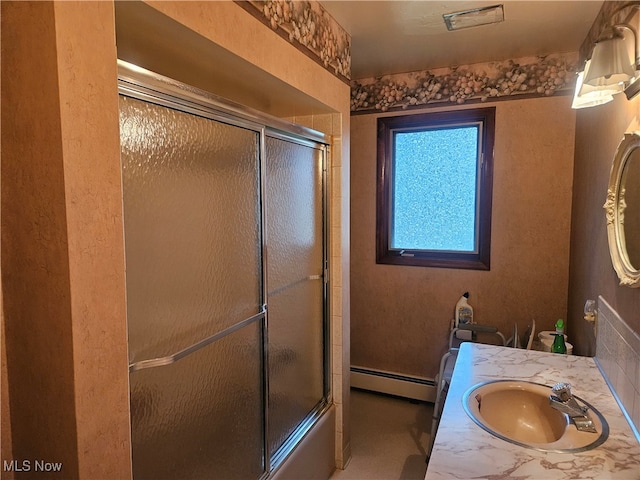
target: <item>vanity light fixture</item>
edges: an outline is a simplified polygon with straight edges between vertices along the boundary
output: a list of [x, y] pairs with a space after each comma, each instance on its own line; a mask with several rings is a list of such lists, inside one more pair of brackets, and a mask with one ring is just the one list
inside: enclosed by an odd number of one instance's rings
[[[626, 24], [618, 24], [607, 28], [607, 34], [603, 36], [596, 42], [590, 59], [586, 62], [584, 70], [578, 74], [572, 107], [576, 109], [604, 104], [612, 100], [615, 94], [624, 91], [629, 100], [640, 92], [640, 59], [636, 47], [637, 35], [635, 30]], [[627, 7], [639, 8], [640, 4], [625, 4], [616, 13]]]
[[448, 30], [450, 31], [483, 25], [504, 22], [504, 11], [502, 3], [497, 5], [489, 6], [467, 10], [444, 14], [443, 17]]
[[[571, 108], [576, 109], [591, 107], [607, 103], [613, 100], [613, 94], [618, 93], [622, 89], [606, 91], [597, 89], [583, 83], [584, 71], [578, 73], [576, 84], [576, 87]], [[589, 67], [590, 59], [585, 66], [585, 70]]]
[[635, 77], [635, 36], [633, 31], [625, 25], [618, 25], [613, 27], [614, 36], [600, 41], [594, 47], [589, 67], [585, 68], [584, 83], [593, 87], [605, 89], [609, 87], [624, 84]]

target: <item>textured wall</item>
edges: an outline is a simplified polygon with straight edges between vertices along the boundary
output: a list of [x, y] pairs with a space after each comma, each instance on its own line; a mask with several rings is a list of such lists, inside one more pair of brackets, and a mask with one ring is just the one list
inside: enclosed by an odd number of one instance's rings
[[3, 72], [2, 97], [2, 271], [9, 396], [11, 409], [12, 457], [3, 460], [30, 461], [30, 475], [37, 479], [36, 460], [63, 464], [59, 478], [126, 478], [130, 471], [124, 276], [118, 125], [113, 5], [105, 2], [80, 3], [2, 2], [2, 50]]
[[70, 286], [70, 304], [73, 323], [73, 352], [79, 472], [81, 478], [122, 477], [130, 473], [126, 323], [126, 310], [122, 213], [122, 192], [119, 155], [120, 147], [117, 100], [114, 95], [116, 87], [114, 8], [110, 2], [55, 2], [56, 20], [56, 38], [67, 228]]
[[[636, 333], [640, 333], [640, 288], [633, 289], [619, 286], [617, 275], [613, 269], [609, 252], [605, 216], [602, 206], [605, 202], [611, 166], [617, 146], [625, 133], [640, 131], [640, 95], [629, 101], [624, 94], [617, 94], [613, 101], [604, 105], [578, 111], [576, 119], [574, 190], [572, 221], [570, 280], [568, 315], [573, 321], [573, 330], [570, 323], [569, 332], [573, 339], [575, 352], [585, 355], [595, 355], [595, 339], [593, 329], [583, 319], [584, 300], [597, 299], [600, 294]], [[583, 45], [581, 52], [586, 55], [592, 47], [593, 41], [608, 23], [625, 22], [633, 26], [640, 25], [640, 11], [627, 8], [612, 15], [624, 2], [605, 2], [601, 11]]]
[[257, 0], [241, 0], [235, 2], [267, 25], [305, 54], [340, 78], [348, 82], [351, 71], [351, 53], [350, 36], [326, 11], [321, 4], [315, 1], [301, 0]]
[[358, 115], [352, 117], [351, 232], [351, 277], [352, 305], [351, 360], [353, 365], [431, 377], [437, 373], [439, 359], [445, 350], [455, 303], [463, 292], [469, 291], [477, 322], [495, 325], [509, 337], [515, 322], [521, 331], [535, 318], [539, 329], [550, 329], [557, 318], [565, 318], [567, 301], [570, 222], [575, 114], [570, 108], [570, 96], [545, 98], [508, 101], [486, 104], [496, 106], [496, 135], [494, 169], [491, 271], [484, 271], [379, 265], [375, 262], [376, 120], [379, 115]]
[[618, 144], [626, 132], [640, 131], [640, 95], [629, 101], [624, 94], [614, 96], [614, 101], [604, 105], [578, 111], [576, 121], [574, 191], [572, 221], [570, 283], [569, 298], [569, 334], [576, 353], [584, 355], [595, 355], [595, 340], [593, 330], [583, 319], [583, 307], [587, 299], [597, 299], [601, 294], [635, 332], [640, 334], [640, 288], [622, 287], [612, 265], [608, 245], [605, 212], [602, 207], [606, 199], [609, 177], [614, 155]]

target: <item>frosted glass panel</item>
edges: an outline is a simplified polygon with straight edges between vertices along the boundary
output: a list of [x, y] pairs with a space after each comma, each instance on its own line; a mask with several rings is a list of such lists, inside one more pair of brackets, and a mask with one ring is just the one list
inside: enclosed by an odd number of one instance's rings
[[258, 478], [264, 470], [263, 459], [263, 429], [261, 377], [261, 322], [257, 321], [190, 355], [172, 365], [133, 372], [130, 376], [133, 458], [134, 476], [135, 480], [184, 479], [243, 479]]
[[308, 276], [322, 274], [323, 247], [322, 218], [322, 152], [316, 149], [269, 137], [266, 141], [268, 258], [268, 291], [276, 291]]
[[[267, 469], [273, 469], [273, 455], [325, 397], [325, 343], [324, 246], [322, 150], [266, 136], [264, 170], [260, 172], [260, 132], [126, 97], [120, 96], [120, 111], [130, 363], [170, 356], [223, 331], [218, 339], [170, 364], [139, 369], [130, 372], [133, 471], [135, 479], [247, 479], [264, 477]], [[267, 332], [263, 318], [237, 325], [258, 313], [262, 304], [267, 303]], [[262, 216], [266, 219], [266, 267], [263, 272]], [[263, 278], [267, 283], [267, 298], [263, 298]], [[265, 198], [261, 198], [261, 180], [265, 186]], [[263, 344], [268, 343], [268, 359]]]
[[261, 300], [260, 215], [258, 157], [258, 136], [256, 132], [126, 97], [120, 97], [120, 120], [122, 156], [130, 361], [137, 361], [172, 354], [257, 313]]
[[267, 231], [268, 254], [267, 258], [269, 371], [269, 383], [268, 446], [272, 455], [324, 397], [323, 268], [322, 169], [322, 152], [316, 149], [291, 143], [278, 139], [268, 138], [266, 143]]
[[322, 280], [303, 282], [269, 298], [269, 418], [269, 447], [272, 454], [277, 450], [298, 425], [312, 410], [324, 396], [323, 326], [323, 303]]

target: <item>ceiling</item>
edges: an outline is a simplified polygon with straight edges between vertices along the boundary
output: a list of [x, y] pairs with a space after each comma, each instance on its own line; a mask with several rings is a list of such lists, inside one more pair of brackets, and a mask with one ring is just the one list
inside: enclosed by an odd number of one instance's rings
[[[529, 56], [578, 51], [602, 5], [602, 0], [529, 1], [521, 0], [461, 1], [359, 0], [326, 0], [319, 2], [352, 37], [352, 78], [357, 79], [382, 75], [493, 61], [499, 61]], [[448, 32], [442, 14], [498, 4], [504, 4], [504, 22]]]

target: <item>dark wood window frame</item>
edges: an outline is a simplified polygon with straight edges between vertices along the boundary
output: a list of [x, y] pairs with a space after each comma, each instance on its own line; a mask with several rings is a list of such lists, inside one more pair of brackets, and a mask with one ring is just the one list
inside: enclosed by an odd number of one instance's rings
[[[384, 117], [377, 118], [377, 202], [376, 239], [376, 261], [380, 264], [485, 270], [490, 270], [492, 194], [493, 180], [493, 155], [495, 131], [495, 107], [488, 108], [464, 109], [455, 111]], [[477, 251], [472, 252], [422, 250], [399, 250], [390, 248], [390, 231], [392, 219], [392, 184], [394, 144], [394, 133], [419, 129], [434, 129], [443, 128], [469, 123], [481, 123], [481, 165], [479, 173], [478, 216], [476, 226], [478, 245]]]

